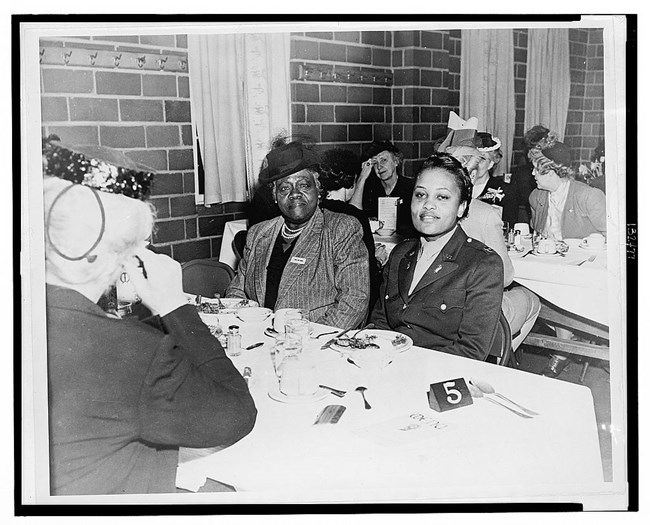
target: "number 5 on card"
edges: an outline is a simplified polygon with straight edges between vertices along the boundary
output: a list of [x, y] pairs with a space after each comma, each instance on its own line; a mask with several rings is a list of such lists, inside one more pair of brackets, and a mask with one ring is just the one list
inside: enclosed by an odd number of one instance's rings
[[473, 401], [467, 385], [463, 377], [431, 384], [429, 393], [428, 391], [429, 404], [432, 409], [438, 412], [442, 412], [461, 407], [473, 404]]

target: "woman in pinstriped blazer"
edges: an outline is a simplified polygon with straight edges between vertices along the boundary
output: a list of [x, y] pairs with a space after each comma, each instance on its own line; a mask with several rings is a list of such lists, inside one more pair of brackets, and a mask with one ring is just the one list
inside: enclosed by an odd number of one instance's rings
[[318, 208], [320, 185], [318, 181], [318, 157], [309, 149], [296, 141], [270, 151], [260, 174], [261, 183], [272, 183], [274, 196], [282, 216], [254, 225], [248, 233], [245, 248], [236, 275], [225, 294], [230, 297], [249, 298], [269, 308], [276, 309], [291, 307], [306, 310], [311, 321], [343, 328], [353, 328], [363, 323], [367, 315], [369, 292], [368, 252], [363, 242], [361, 225], [354, 217]]

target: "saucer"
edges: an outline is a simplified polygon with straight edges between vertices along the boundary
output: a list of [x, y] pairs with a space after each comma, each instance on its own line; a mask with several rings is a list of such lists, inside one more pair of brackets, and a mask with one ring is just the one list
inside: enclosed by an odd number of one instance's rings
[[602, 253], [607, 251], [607, 245], [606, 245], [602, 248], [591, 248], [585, 245], [581, 244], [580, 243], [579, 247], [584, 250], [593, 252]]
[[313, 394], [305, 396], [288, 396], [280, 391], [279, 388], [271, 388], [268, 392], [269, 397], [274, 400], [284, 403], [292, 404], [307, 403], [315, 402], [324, 399], [328, 396], [328, 392], [320, 388]]
[[551, 253], [539, 253], [535, 251], [533, 251], [532, 254], [538, 257], [548, 258], [551, 257], [561, 257], [561, 255], [559, 252]]

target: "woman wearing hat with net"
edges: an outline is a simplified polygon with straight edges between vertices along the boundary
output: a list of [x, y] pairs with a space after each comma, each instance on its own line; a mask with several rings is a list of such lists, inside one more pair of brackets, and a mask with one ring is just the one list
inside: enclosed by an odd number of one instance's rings
[[354, 328], [363, 322], [367, 315], [369, 292], [369, 279], [368, 252], [362, 240], [362, 228], [360, 222], [354, 217], [318, 207], [321, 190], [319, 179], [319, 159], [315, 152], [300, 142], [295, 141], [270, 151], [265, 158], [260, 175], [260, 183], [272, 185], [272, 193], [282, 216], [256, 224], [248, 232], [243, 255], [234, 278], [226, 292], [226, 296], [251, 299], [270, 309], [299, 308], [307, 312], [310, 321], [343, 328]]
[[533, 173], [537, 186], [529, 197], [532, 215], [531, 225], [536, 232], [558, 240], [569, 238], [583, 238], [593, 233], [606, 234], [606, 202], [604, 192], [573, 179], [574, 171], [571, 165], [571, 153], [569, 148], [557, 140], [556, 134], [551, 132], [533, 148], [529, 150], [528, 155], [533, 165]]
[[398, 174], [398, 167], [403, 163], [403, 154], [392, 142], [385, 140], [383, 141], [374, 141], [365, 148], [362, 155], [362, 166], [354, 192], [349, 202], [358, 208], [363, 210], [368, 218], [377, 218], [379, 198], [384, 197], [396, 197], [400, 198], [397, 211], [397, 232], [406, 235], [414, 234], [410, 213], [410, 201], [413, 190], [413, 180]]
[[[117, 151], [95, 146], [68, 147], [57, 140], [47, 140], [43, 148], [47, 322], [47, 346], [50, 440], [50, 489], [52, 495], [174, 492], [179, 446], [208, 447], [233, 444], [252, 430], [257, 411], [243, 379], [182, 292], [180, 265], [165, 255], [156, 254], [144, 247], [153, 227], [153, 209], [145, 200], [152, 180], [152, 173]], [[115, 317], [98, 307], [99, 298], [119, 280], [129, 283], [137, 297], [155, 316], [146, 321]]]

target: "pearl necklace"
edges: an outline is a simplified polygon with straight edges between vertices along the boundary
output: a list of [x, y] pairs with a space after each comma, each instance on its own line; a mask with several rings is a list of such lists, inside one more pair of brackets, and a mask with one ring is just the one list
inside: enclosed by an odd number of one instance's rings
[[281, 234], [284, 239], [288, 240], [292, 240], [296, 238], [301, 234], [305, 227], [305, 226], [296, 230], [293, 230], [287, 227], [285, 222], [285, 224], [283, 224]]

